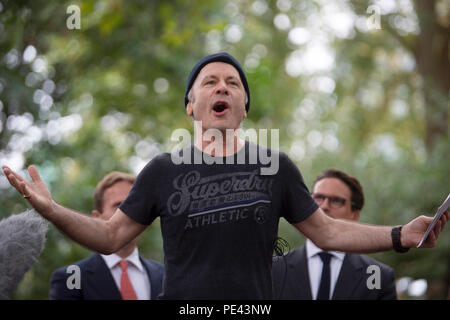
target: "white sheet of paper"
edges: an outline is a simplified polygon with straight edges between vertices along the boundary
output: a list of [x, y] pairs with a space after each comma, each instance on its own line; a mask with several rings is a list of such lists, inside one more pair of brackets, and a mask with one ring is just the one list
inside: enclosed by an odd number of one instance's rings
[[443, 214], [450, 206], [450, 194], [449, 194], [446, 199], [438, 209], [434, 217], [433, 221], [429, 225], [424, 235], [421, 240], [417, 246], [418, 249], [421, 246], [428, 236], [430, 232], [435, 226]]

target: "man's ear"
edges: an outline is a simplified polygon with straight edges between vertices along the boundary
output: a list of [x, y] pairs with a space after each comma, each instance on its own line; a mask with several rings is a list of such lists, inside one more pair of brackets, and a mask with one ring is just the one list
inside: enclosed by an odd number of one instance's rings
[[247, 118], [247, 113], [248, 112], [244, 111], [244, 118]]
[[192, 116], [193, 112], [192, 102], [190, 101], [189, 101], [186, 107], [186, 112], [188, 116]]
[[100, 217], [101, 213], [97, 210], [93, 210], [92, 212], [92, 216], [97, 218]]
[[355, 210], [353, 211], [352, 212], [354, 218], [354, 221], [359, 221], [360, 217], [360, 210]]

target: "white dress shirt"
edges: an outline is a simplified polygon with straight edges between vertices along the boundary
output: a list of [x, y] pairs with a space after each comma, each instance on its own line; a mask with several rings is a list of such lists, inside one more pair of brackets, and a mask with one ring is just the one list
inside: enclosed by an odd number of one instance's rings
[[149, 300], [151, 296], [150, 288], [150, 280], [146, 270], [142, 264], [139, 258], [138, 249], [136, 248], [127, 258], [122, 258], [115, 254], [105, 255], [101, 255], [105, 261], [106, 264], [110, 270], [118, 289], [120, 290], [120, 283], [122, 272], [119, 262], [122, 260], [128, 260], [129, 262], [127, 269], [128, 274], [131, 282], [134, 288], [138, 300]]
[[[322, 252], [323, 250], [319, 248], [311, 241], [308, 238], [306, 241], [306, 252], [308, 260], [308, 269], [311, 291], [311, 293], [313, 300], [316, 300], [320, 284], [323, 266], [323, 263], [318, 253]], [[334, 290], [342, 265], [345, 256], [345, 252], [331, 251], [327, 252], [332, 255], [330, 262], [330, 299], [332, 298]]]

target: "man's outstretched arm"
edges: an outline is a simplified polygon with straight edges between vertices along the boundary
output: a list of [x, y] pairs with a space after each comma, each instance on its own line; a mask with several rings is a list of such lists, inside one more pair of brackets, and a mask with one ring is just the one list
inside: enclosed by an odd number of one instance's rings
[[117, 209], [114, 215], [108, 220], [97, 219], [77, 212], [60, 205], [53, 200], [49, 191], [45, 184], [41, 179], [35, 167], [31, 166], [27, 169], [32, 180], [31, 182], [25, 179], [4, 165], [3, 170], [9, 182], [30, 204], [38, 213], [51, 222], [63, 233], [79, 244], [91, 250], [105, 254], [109, 254], [118, 250], [128, 243], [146, 228], [146, 226], [135, 222], [119, 209]]
[[[333, 250], [346, 252], [365, 253], [384, 251], [392, 249], [393, 245], [391, 235], [392, 227], [372, 225], [341, 219], [335, 219], [327, 215], [320, 208], [303, 221], [294, 225], [299, 231], [314, 242], [319, 247], [327, 251]], [[420, 216], [403, 226], [401, 233], [401, 245], [406, 248], [417, 247], [429, 224], [432, 222], [433, 218], [424, 216]], [[438, 237], [449, 218], [449, 212], [447, 211], [436, 225], [421, 248], [430, 248], [435, 246]]]

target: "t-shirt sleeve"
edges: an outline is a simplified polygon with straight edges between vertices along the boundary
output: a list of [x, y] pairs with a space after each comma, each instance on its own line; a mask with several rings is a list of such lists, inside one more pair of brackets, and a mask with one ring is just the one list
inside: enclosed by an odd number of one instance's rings
[[308, 189], [305, 184], [302, 176], [298, 168], [288, 156], [284, 153], [280, 151], [280, 165], [281, 183], [283, 192], [282, 205], [282, 215], [289, 223], [294, 224], [301, 222], [307, 218], [319, 208], [315, 201], [312, 198]]
[[161, 179], [164, 175], [164, 169], [161, 164], [161, 156], [157, 156], [146, 165], [138, 175], [134, 184], [127, 198], [123, 201], [119, 207], [125, 214], [140, 224], [149, 225], [159, 216], [160, 208], [158, 207], [159, 201], [159, 194], [158, 189], [161, 185]]

